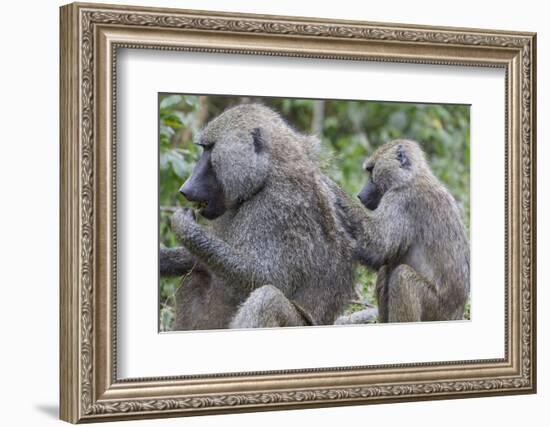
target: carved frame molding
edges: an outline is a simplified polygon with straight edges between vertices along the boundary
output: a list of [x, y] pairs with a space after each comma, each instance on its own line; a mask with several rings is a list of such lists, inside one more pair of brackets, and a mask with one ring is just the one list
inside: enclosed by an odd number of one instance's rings
[[[73, 4], [61, 7], [61, 32], [60, 133], [61, 137], [60, 344], [61, 419], [74, 422], [214, 413], [478, 396], [506, 393], [533, 393], [536, 389], [535, 290], [536, 269], [535, 96], [535, 34], [471, 29], [445, 28], [301, 18], [87, 4]], [[120, 47], [304, 57], [494, 67], [506, 68], [506, 214], [506, 330], [505, 359], [266, 372], [167, 378], [147, 378], [124, 381], [116, 379], [116, 186], [114, 180], [116, 172], [115, 140], [116, 131], [116, 51]]]

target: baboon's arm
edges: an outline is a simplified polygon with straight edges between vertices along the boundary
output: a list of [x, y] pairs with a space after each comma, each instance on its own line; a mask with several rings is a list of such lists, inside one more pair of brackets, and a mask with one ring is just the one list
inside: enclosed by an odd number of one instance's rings
[[409, 213], [403, 200], [405, 200], [399, 192], [392, 191], [385, 194], [376, 210], [372, 211], [365, 210], [361, 223], [362, 231], [358, 239], [357, 256], [361, 262], [372, 268], [377, 269], [401, 257], [408, 249], [412, 239], [413, 231]]
[[377, 270], [408, 247], [410, 236], [410, 228], [409, 214], [407, 210], [400, 190], [386, 193], [375, 211], [368, 210], [358, 202], [350, 197], [330, 179], [325, 177], [323, 181], [327, 186], [335, 199], [336, 210], [341, 224], [346, 232], [356, 244], [355, 254], [359, 261], [369, 267]]
[[186, 248], [182, 247], [166, 248], [161, 246], [160, 251], [160, 276], [181, 276], [198, 267], [198, 261]]
[[232, 282], [241, 284], [249, 290], [271, 283], [272, 276], [265, 261], [260, 259], [255, 253], [249, 252], [242, 254], [222, 240], [212, 235], [200, 225], [196, 223], [189, 210], [180, 209], [173, 214], [172, 221], [172, 230], [189, 251], [194, 255], [215, 274]]

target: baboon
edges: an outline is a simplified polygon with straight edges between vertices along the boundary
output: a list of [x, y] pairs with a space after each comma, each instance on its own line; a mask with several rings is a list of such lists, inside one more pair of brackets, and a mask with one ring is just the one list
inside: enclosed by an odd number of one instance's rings
[[214, 283], [210, 283], [211, 276], [207, 268], [203, 265], [183, 247], [169, 248], [160, 247], [160, 275], [165, 277], [174, 276], [183, 276], [178, 290], [175, 295], [175, 301], [176, 310], [173, 328], [175, 330], [206, 329], [215, 324], [217, 317], [226, 317], [232, 314], [227, 312], [228, 306], [218, 305], [216, 317], [211, 316], [209, 307], [213, 306], [218, 299], [222, 289]]
[[360, 244], [358, 251], [362, 262], [378, 271], [376, 289], [380, 322], [402, 322], [448, 320], [462, 319], [465, 304], [469, 294], [469, 244], [461, 218], [461, 212], [454, 198], [432, 173], [421, 148], [416, 142], [409, 140], [395, 140], [380, 147], [364, 163], [364, 168], [370, 175], [368, 182], [358, 195], [360, 201], [369, 210], [363, 221], [362, 232], [364, 239]]
[[198, 270], [198, 260], [183, 248], [179, 247], [173, 248], [160, 247], [160, 276], [182, 276], [191, 272], [194, 270]]
[[204, 150], [190, 177], [180, 190], [184, 197], [198, 206], [200, 215], [210, 221], [207, 228], [197, 223], [192, 210], [180, 209], [172, 216], [172, 229], [185, 248], [164, 249], [161, 255], [161, 272], [179, 273], [192, 270], [188, 279], [184, 280], [177, 292], [177, 329], [241, 328], [332, 324], [353, 295], [354, 243], [338, 203], [339, 195], [331, 190], [333, 184], [321, 172], [313, 154], [317, 138], [300, 134], [290, 127], [277, 113], [262, 105], [248, 104], [230, 108], [213, 120], [201, 131], [196, 141]]

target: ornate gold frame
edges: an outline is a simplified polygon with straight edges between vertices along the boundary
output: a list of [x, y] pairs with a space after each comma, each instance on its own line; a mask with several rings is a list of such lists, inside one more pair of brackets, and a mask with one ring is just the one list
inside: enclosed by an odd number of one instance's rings
[[[76, 422], [205, 414], [479, 396], [536, 392], [535, 289], [536, 270], [535, 71], [536, 34], [526, 33], [283, 17], [90, 4], [73, 4], [61, 7], [61, 34], [60, 133], [61, 137], [60, 344], [61, 419]], [[116, 258], [114, 156], [116, 53], [118, 47], [142, 48], [341, 59], [500, 67], [506, 70], [506, 164], [506, 325], [505, 355], [504, 359], [350, 368], [321, 369], [167, 378], [152, 378], [121, 381], [116, 376], [115, 316], [116, 312], [115, 286]]]

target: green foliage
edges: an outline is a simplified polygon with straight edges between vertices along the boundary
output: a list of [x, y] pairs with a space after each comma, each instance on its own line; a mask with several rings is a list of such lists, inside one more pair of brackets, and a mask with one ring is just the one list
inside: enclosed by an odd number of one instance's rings
[[[161, 95], [159, 107], [160, 181], [160, 242], [166, 246], [174, 246], [178, 244], [170, 228], [170, 218], [175, 206], [187, 206], [184, 198], [179, 195], [178, 189], [190, 174], [193, 166], [200, 155], [200, 149], [191, 142], [201, 127], [228, 107], [245, 102], [261, 102], [280, 112], [291, 126], [304, 133], [316, 133], [321, 139], [320, 155], [326, 173], [351, 195], [357, 194], [365, 183], [366, 176], [362, 168], [363, 160], [380, 145], [397, 138], [407, 138], [419, 141], [426, 153], [431, 167], [435, 174], [447, 187], [458, 201], [463, 210], [465, 223], [469, 230], [470, 204], [470, 125], [469, 106], [461, 105], [417, 104], [406, 103], [332, 100], [321, 101], [305, 99], [175, 95]], [[161, 330], [170, 330], [174, 315], [174, 294], [180, 279], [162, 279], [160, 292]], [[361, 268], [356, 272], [356, 281], [359, 292], [358, 300], [347, 308], [348, 313], [362, 308], [362, 303], [377, 304], [373, 295], [376, 274]]]

